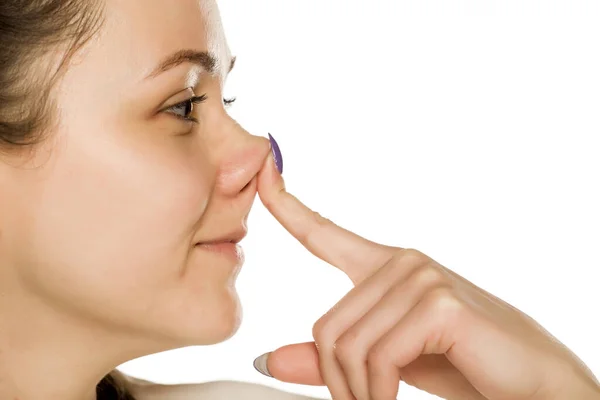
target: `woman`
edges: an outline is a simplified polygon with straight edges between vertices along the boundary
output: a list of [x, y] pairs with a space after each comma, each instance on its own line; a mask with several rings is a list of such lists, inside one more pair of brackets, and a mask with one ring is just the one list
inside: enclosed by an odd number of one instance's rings
[[447, 399], [600, 399], [599, 383], [579, 359], [528, 317], [453, 273], [418, 251], [381, 245], [361, 238], [318, 216], [286, 191], [272, 154], [278, 147], [266, 138], [250, 135], [227, 115], [221, 89], [234, 62], [225, 40], [215, 0], [167, 1], [105, 0], [5, 0], [0, 3], [0, 200], [0, 399], [80, 400], [117, 398], [154, 399], [287, 399], [304, 398], [257, 385], [229, 382], [172, 386], [134, 380], [113, 371], [118, 365], [141, 356], [184, 346], [217, 344], [234, 335], [240, 323], [239, 301], [234, 286], [243, 258], [235, 244], [246, 234], [245, 222], [256, 194], [281, 224], [313, 253], [346, 273], [356, 287], [314, 326], [315, 342], [287, 346], [256, 360], [257, 369], [283, 381], [327, 386], [335, 399], [395, 399], [400, 380]]

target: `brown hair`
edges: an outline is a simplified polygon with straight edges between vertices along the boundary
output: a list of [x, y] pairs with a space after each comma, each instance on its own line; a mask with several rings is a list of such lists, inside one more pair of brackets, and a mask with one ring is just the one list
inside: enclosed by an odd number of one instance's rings
[[[43, 140], [58, 116], [53, 113], [52, 90], [58, 80], [75, 54], [99, 31], [103, 20], [101, 0], [0, 0], [0, 154], [10, 154], [26, 148], [30, 149]], [[101, 381], [97, 388], [98, 400], [132, 400], [133, 398], [127, 391], [125, 381], [120, 373], [115, 370]]]
[[98, 32], [102, 19], [101, 14], [102, 10], [98, 0], [1, 0], [0, 5], [0, 151], [5, 153], [16, 148], [30, 147], [41, 141], [44, 132], [49, 129], [56, 117], [51, 111], [51, 91], [73, 55]]
[[96, 392], [97, 400], [136, 400], [127, 388], [127, 379], [120, 371], [115, 370], [104, 377], [102, 381], [97, 385]]

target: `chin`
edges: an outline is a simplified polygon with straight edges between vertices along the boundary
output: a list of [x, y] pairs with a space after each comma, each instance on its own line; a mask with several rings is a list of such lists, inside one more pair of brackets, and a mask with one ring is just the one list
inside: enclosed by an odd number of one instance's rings
[[242, 307], [237, 293], [234, 287], [215, 297], [210, 302], [203, 304], [195, 309], [188, 309], [187, 312], [181, 312], [177, 313], [178, 321], [173, 321], [167, 329], [171, 333], [167, 336], [174, 338], [179, 347], [196, 346], [217, 344], [227, 340], [236, 334], [242, 324], [243, 312]]

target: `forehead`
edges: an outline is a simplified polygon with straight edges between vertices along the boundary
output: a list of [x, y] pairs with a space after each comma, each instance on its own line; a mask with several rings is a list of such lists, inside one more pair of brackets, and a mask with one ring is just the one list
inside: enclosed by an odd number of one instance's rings
[[218, 8], [215, 0], [106, 0], [106, 5], [103, 37], [104, 47], [108, 46], [113, 54], [112, 63], [118, 62], [128, 66], [132, 79], [139, 80], [151, 72], [158, 62], [173, 53], [183, 49], [189, 49], [209, 52], [216, 58], [218, 63], [216, 70], [223, 80], [229, 69], [231, 56], [223, 30]]

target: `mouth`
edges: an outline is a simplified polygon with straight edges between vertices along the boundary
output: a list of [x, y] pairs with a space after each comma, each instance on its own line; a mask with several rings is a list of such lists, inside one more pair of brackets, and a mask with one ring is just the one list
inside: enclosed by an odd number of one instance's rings
[[248, 231], [242, 227], [219, 236], [217, 238], [207, 241], [201, 241], [196, 243], [195, 247], [215, 253], [223, 255], [238, 262], [242, 262], [244, 257], [242, 248], [239, 244], [245, 237]]
[[237, 244], [243, 240], [247, 234], [247, 230], [243, 227], [239, 227], [238, 229], [232, 230], [220, 235], [213, 239], [204, 241], [204, 240], [198, 242], [196, 245], [208, 245], [229, 243], [230, 244]]

